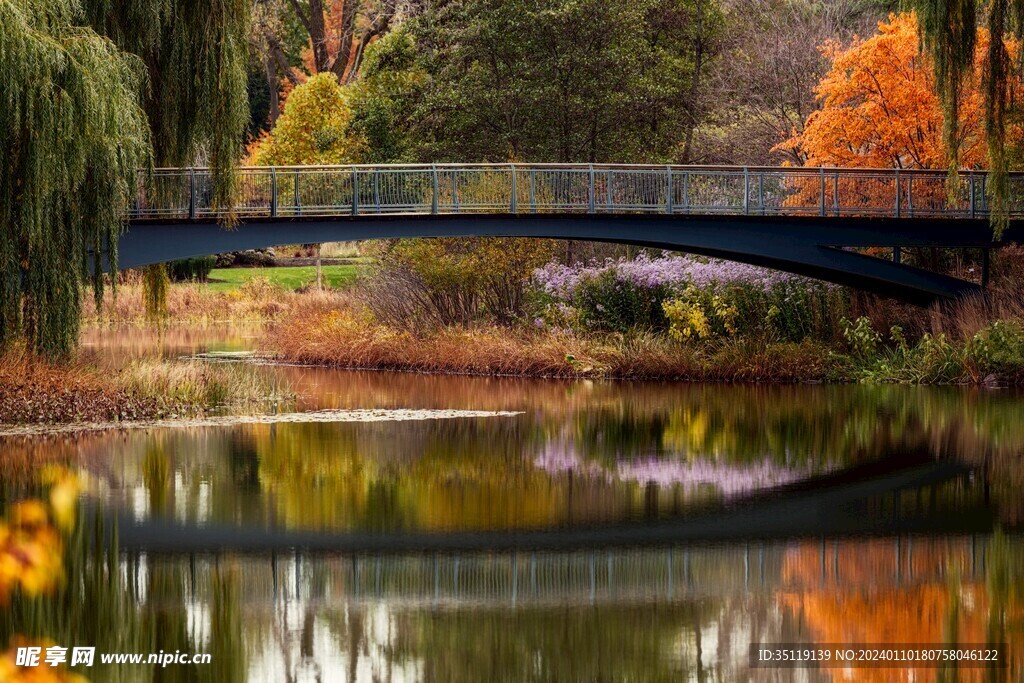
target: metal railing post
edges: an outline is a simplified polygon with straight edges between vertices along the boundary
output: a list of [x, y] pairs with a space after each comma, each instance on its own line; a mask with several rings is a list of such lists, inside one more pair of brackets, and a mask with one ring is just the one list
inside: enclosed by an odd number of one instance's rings
[[439, 180], [436, 165], [432, 165], [431, 169], [432, 171], [432, 189], [431, 212], [433, 214], [438, 214], [439, 194]]
[[588, 204], [588, 213], [595, 213], [595, 179], [593, 165], [589, 164], [589, 181]]
[[907, 179], [908, 189], [908, 196], [907, 200], [909, 216], [913, 217], [914, 213], [913, 196], [912, 191], [912, 187], [913, 175], [909, 175]]
[[381, 213], [381, 208], [379, 188], [379, 169], [374, 166], [373, 173], [373, 186], [374, 200], [376, 213]]
[[189, 168], [190, 191], [189, 208], [188, 216], [190, 220], [195, 219], [196, 215], [196, 198], [195, 175], [195, 168]]
[[826, 214], [825, 178], [825, 174], [824, 167], [819, 167], [820, 179], [820, 216], [825, 216]]
[[895, 189], [896, 193], [895, 198], [895, 214], [896, 218], [901, 218], [901, 192], [900, 173], [898, 167], [895, 171]]
[[971, 169], [969, 176], [969, 217], [973, 220], [975, 217], [975, 192], [976, 192], [974, 171]]
[[535, 169], [531, 168], [529, 175], [529, 200], [531, 207], [531, 213], [537, 213], [537, 207], [535, 193]]
[[690, 170], [684, 171], [683, 184], [683, 200], [684, 212], [688, 214], [690, 213], [689, 182]]
[[758, 202], [760, 209], [761, 215], [765, 215], [766, 211], [764, 200], [764, 171], [759, 171], [759, 187]]
[[453, 209], [455, 213], [460, 213], [459, 204], [458, 181], [458, 171], [454, 168], [451, 172], [452, 191], [453, 203]]
[[750, 193], [750, 179], [748, 167], [744, 166], [743, 169], [744, 189], [743, 208], [744, 215], [749, 215], [750, 211], [749, 203]]
[[839, 171], [836, 169], [833, 173], [833, 205], [834, 215], [838, 217], [840, 215], [839, 192]]
[[511, 196], [510, 207], [511, 213], [515, 214], [518, 213], [517, 196], [516, 169], [515, 164], [510, 164], [511, 176]]
[[295, 211], [296, 215], [301, 215], [301, 206], [299, 188], [300, 185], [299, 180], [300, 174], [298, 170], [294, 170], [294, 193]]
[[351, 210], [351, 215], [354, 216], [358, 215], [358, 208], [359, 204], [358, 199], [359, 193], [358, 170], [356, 166], [351, 166], [352, 174], [352, 186], [353, 190]]
[[667, 181], [666, 204], [666, 213], [670, 215], [673, 213], [673, 178], [671, 165], [666, 166]]
[[278, 217], [278, 184], [277, 180], [276, 167], [271, 168], [271, 187], [270, 210], [271, 217]]

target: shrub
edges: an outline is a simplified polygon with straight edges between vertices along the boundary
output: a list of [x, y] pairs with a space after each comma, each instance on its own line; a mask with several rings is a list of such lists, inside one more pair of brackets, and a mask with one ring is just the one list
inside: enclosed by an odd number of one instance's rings
[[554, 249], [552, 241], [514, 238], [437, 238], [381, 241], [377, 246], [378, 265], [367, 281], [364, 291], [365, 302], [381, 321], [401, 327], [467, 326], [483, 319], [508, 326], [524, 317], [527, 294], [527, 280], [536, 268], [551, 258]]
[[170, 262], [167, 269], [170, 279], [175, 282], [190, 281], [198, 281], [203, 282], [207, 281], [210, 273], [215, 266], [217, 260], [215, 256], [206, 256], [202, 257], [190, 258]]
[[588, 329], [624, 333], [632, 330], [663, 331], [668, 327], [663, 304], [671, 290], [664, 284], [646, 286], [622, 277], [610, 269], [594, 277], [583, 280], [576, 289], [574, 303], [579, 312], [579, 321]]
[[678, 341], [686, 341], [698, 339], [705, 339], [715, 336], [730, 336], [735, 334], [738, 311], [734, 305], [727, 303], [725, 298], [708, 290], [703, 290], [690, 286], [683, 293], [681, 297], [671, 299], [663, 302], [663, 310], [669, 322], [669, 335]]
[[1024, 329], [1018, 321], [996, 321], [981, 330], [967, 343], [965, 353], [967, 366], [975, 381], [986, 381], [991, 375], [1008, 382], [1019, 383], [1024, 380]]
[[860, 358], [871, 358], [876, 354], [881, 335], [875, 331], [869, 318], [861, 316], [855, 321], [851, 321], [845, 318], [842, 319], [841, 324], [843, 335], [853, 355]]
[[[690, 329], [691, 337], [699, 337], [700, 314], [709, 315], [708, 324], [712, 324], [715, 310], [729, 311], [731, 334], [762, 336], [776, 340], [799, 341], [809, 337], [828, 340], [838, 336], [840, 320], [848, 309], [848, 293], [843, 289], [813, 280], [753, 266], [714, 259], [666, 254], [653, 258], [643, 253], [635, 259], [571, 266], [552, 263], [533, 272], [540, 319], [549, 326], [560, 327], [567, 320], [577, 320], [583, 329], [622, 332], [633, 330], [661, 331], [670, 328], [669, 312], [677, 317], [676, 333], [685, 337], [685, 330]], [[691, 318], [691, 326], [680, 325], [683, 317]], [[717, 326], [725, 332], [723, 318]]]

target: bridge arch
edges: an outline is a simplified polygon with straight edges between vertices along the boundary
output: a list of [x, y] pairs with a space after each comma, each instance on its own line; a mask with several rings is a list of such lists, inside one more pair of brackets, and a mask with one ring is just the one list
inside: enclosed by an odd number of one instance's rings
[[975, 283], [850, 251], [843, 247], [992, 247], [991, 230], [986, 220], [839, 218], [760, 216], [710, 216], [570, 214], [508, 214], [376, 215], [269, 218], [248, 218], [232, 229], [224, 229], [213, 219], [187, 221], [139, 221], [131, 223], [119, 241], [118, 267], [131, 268], [190, 257], [292, 244], [398, 238], [502, 236], [609, 242], [691, 253], [761, 266], [835, 283], [924, 306], [981, 291]]

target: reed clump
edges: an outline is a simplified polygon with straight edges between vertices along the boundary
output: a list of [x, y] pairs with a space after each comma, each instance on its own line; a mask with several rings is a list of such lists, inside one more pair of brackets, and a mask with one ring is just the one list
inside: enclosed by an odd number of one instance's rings
[[116, 373], [108, 373], [78, 360], [51, 363], [15, 346], [0, 356], [0, 424], [50, 424], [135, 421], [227, 410], [240, 411], [263, 410], [271, 403], [289, 400], [295, 396], [288, 387], [251, 367], [235, 364], [149, 359], [132, 361]]
[[[219, 291], [211, 290], [208, 285], [197, 283], [179, 283], [167, 289], [166, 319], [178, 322], [193, 324], [208, 324], [228, 321], [237, 322], [259, 322], [273, 319], [289, 310], [297, 299], [321, 296], [321, 293], [313, 292], [298, 294], [278, 286], [265, 277], [254, 277], [235, 290]], [[87, 323], [134, 323], [148, 321], [142, 282], [132, 279], [117, 286], [116, 293], [107, 291], [102, 307], [98, 310], [93, 306], [84, 319]]]
[[478, 375], [508, 375], [571, 378], [662, 379], [697, 381], [820, 381], [826, 379], [833, 368], [827, 348], [814, 342], [781, 342], [726, 339], [699, 345], [680, 344], [663, 335], [646, 333], [595, 335], [578, 335], [571, 332], [479, 325], [468, 327], [446, 327], [423, 332], [396, 329], [376, 322], [371, 315], [357, 308], [339, 307], [312, 311], [301, 306], [268, 328], [263, 339], [264, 351], [290, 362], [353, 368]]

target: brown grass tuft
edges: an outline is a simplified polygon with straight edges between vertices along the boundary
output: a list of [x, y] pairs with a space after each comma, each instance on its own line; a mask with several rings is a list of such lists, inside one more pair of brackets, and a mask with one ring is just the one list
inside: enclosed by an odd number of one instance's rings
[[687, 346], [656, 335], [614, 335], [586, 338], [571, 334], [495, 327], [450, 328], [424, 333], [397, 330], [375, 323], [371, 316], [358, 309], [301, 306], [267, 330], [263, 342], [263, 350], [289, 362], [354, 368], [454, 374], [531, 376], [566, 378], [599, 377], [631, 379], [667, 379], [693, 381], [816, 381], [826, 378], [830, 367], [829, 354], [823, 346], [808, 342], [797, 344], [726, 340], [719, 343]]

